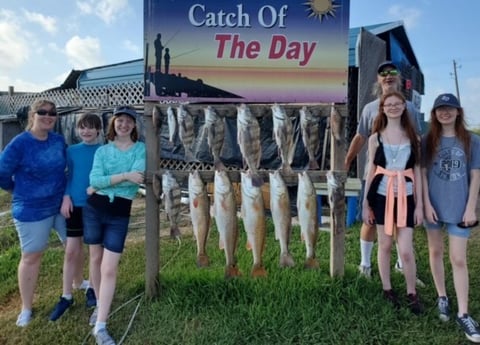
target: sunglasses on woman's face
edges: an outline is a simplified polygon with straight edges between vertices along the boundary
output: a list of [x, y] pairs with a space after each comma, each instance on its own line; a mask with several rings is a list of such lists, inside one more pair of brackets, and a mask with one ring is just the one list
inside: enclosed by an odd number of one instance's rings
[[397, 76], [399, 74], [398, 70], [394, 69], [390, 70], [385, 70], [378, 73], [380, 76], [385, 77], [389, 75], [392, 76]]
[[44, 109], [40, 109], [35, 112], [40, 116], [46, 116], [48, 113], [48, 115], [53, 117], [57, 116], [57, 114], [56, 110], [51, 110], [49, 111]]

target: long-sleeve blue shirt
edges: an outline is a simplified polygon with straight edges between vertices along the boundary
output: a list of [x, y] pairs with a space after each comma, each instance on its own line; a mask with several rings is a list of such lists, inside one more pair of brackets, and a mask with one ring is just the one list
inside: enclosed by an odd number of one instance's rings
[[102, 145], [98, 144], [89, 145], [82, 142], [71, 146], [67, 148], [67, 185], [65, 195], [69, 195], [74, 206], [79, 207], [85, 206], [88, 195], [87, 195], [86, 190], [89, 185], [89, 176], [93, 163], [95, 151]]
[[66, 163], [66, 146], [64, 138], [58, 134], [50, 132], [46, 140], [40, 140], [36, 138], [29, 132], [25, 131], [14, 137], [4, 150], [0, 158], [0, 188], [11, 191], [13, 195], [12, 202], [12, 215], [16, 220], [28, 222], [41, 220], [59, 213], [66, 183], [65, 171]]
[[119, 150], [113, 142], [107, 144], [100, 147], [96, 152], [94, 157], [94, 161], [90, 175], [90, 185], [97, 190], [98, 194], [109, 196], [111, 203], [115, 196], [121, 197], [127, 199], [133, 200], [137, 193], [139, 186], [129, 181], [125, 181], [111, 186], [111, 176], [117, 174], [138, 171], [144, 172], [146, 165], [146, 155], [145, 144], [138, 141], [126, 151]]

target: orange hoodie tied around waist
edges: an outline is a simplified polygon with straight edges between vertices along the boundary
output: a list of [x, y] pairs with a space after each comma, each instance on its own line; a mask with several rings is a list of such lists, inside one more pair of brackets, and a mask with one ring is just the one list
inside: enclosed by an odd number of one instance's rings
[[395, 202], [394, 184], [395, 178], [397, 181], [397, 228], [406, 227], [407, 209], [407, 205], [406, 184], [405, 177], [409, 177], [414, 183], [414, 173], [412, 168], [396, 171], [392, 170], [388, 170], [378, 165], [375, 172], [375, 176], [381, 174], [387, 176], [387, 180], [385, 212], [385, 233], [391, 236], [393, 235], [394, 213], [394, 200]]

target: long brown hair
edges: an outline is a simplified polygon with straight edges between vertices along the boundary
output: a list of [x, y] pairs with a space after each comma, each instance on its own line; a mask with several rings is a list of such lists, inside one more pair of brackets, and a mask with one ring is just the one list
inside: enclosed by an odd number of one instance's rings
[[[120, 116], [124, 114], [119, 114], [111, 117], [109, 121], [108, 129], [107, 130], [106, 137], [108, 141], [113, 141], [115, 138], [116, 134], [114, 125], [116, 120]], [[134, 142], [138, 141], [138, 132], [136, 122], [135, 125], [130, 135], [132, 141]]]
[[[433, 158], [437, 153], [441, 138], [442, 134], [442, 124], [438, 120], [435, 112], [436, 108], [432, 108], [430, 115], [430, 127], [428, 132], [426, 136], [426, 154], [425, 161], [428, 167], [432, 164]], [[457, 138], [462, 142], [464, 150], [466, 154], [467, 163], [470, 159], [470, 155], [471, 139], [470, 133], [466, 127], [464, 109], [460, 107], [455, 109], [459, 110], [455, 122], [455, 133]]]
[[400, 123], [410, 141], [412, 153], [416, 163], [420, 156], [419, 147], [420, 149], [419, 139], [413, 126], [411, 122], [409, 114], [406, 105], [406, 99], [402, 93], [397, 91], [385, 93], [380, 99], [378, 113], [374, 121], [372, 133], [379, 133], [386, 128], [388, 123], [388, 119], [384, 111], [384, 103], [387, 98], [393, 96], [401, 99], [405, 106], [400, 119]]

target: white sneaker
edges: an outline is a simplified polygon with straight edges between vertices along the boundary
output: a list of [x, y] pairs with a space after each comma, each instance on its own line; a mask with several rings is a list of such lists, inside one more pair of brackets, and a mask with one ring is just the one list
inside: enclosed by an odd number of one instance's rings
[[[424, 288], [426, 286], [422, 280], [417, 276], [416, 279], [416, 286], [422, 288]], [[403, 267], [399, 265], [399, 264], [398, 260], [395, 264], [395, 271], [401, 274], [403, 274]]]
[[89, 288], [90, 284], [88, 280], [83, 280], [83, 282], [78, 286], [76, 286], [76, 285], [72, 283], [72, 288], [75, 290], [87, 290], [85, 289]]
[[358, 268], [360, 275], [361, 275], [367, 278], [371, 278], [371, 267], [368, 267], [363, 265], [359, 265]]
[[400, 265], [398, 261], [395, 264], [395, 271], [401, 274], [403, 274], [403, 267], [401, 266]]
[[116, 345], [116, 344], [112, 337], [110, 336], [105, 328], [98, 330], [97, 334], [93, 332], [97, 345]]
[[19, 314], [17, 318], [16, 325], [19, 327], [26, 327], [30, 322], [32, 318], [32, 312], [29, 310], [24, 310]]

